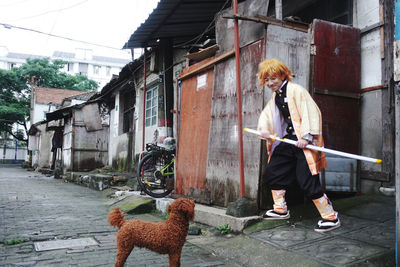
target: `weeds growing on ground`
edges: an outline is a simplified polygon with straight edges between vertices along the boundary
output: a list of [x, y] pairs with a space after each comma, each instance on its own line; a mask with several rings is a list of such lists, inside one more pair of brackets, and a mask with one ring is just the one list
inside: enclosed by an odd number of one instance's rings
[[224, 224], [222, 225], [216, 227], [216, 228], [222, 235], [227, 234], [229, 234], [231, 232], [231, 228], [229, 224]]
[[25, 242], [28, 240], [25, 238], [16, 238], [14, 239], [7, 240], [3, 243], [6, 245], [11, 245], [20, 244]]

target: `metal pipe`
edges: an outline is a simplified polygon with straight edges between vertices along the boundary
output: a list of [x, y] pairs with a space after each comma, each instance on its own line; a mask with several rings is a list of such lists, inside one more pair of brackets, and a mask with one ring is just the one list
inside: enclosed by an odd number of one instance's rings
[[143, 121], [142, 128], [143, 126], [142, 137], [142, 151], [146, 150], [145, 149], [145, 119], [146, 97], [146, 48], [144, 48], [144, 53], [143, 57], [144, 61], [143, 67], [144, 69], [143, 74], [144, 72], [143, 83]]
[[[239, 47], [240, 49], [239, 38], [239, 31], [238, 20], [239, 19], [235, 18], [234, 23], [234, 39], [235, 51], [236, 73], [236, 90], [237, 98], [238, 120], [238, 137], [239, 145], [238, 149], [239, 157], [240, 184], [240, 197], [245, 197], [245, 187], [244, 172], [243, 149], [243, 141], [242, 118], [242, 100], [241, 89], [240, 66], [240, 54]], [[233, 0], [233, 14], [236, 15], [238, 14], [238, 0]]]

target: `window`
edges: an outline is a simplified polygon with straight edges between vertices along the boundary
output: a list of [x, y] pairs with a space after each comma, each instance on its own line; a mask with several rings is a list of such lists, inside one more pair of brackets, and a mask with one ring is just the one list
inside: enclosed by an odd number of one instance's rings
[[10, 70], [15, 67], [16, 67], [16, 63], [10, 62], [8, 62], [8, 69]]
[[86, 63], [79, 63], [79, 74], [86, 76], [87, 76], [88, 70], [88, 64]]
[[135, 97], [135, 90], [129, 90], [121, 94], [122, 98], [121, 103], [122, 101], [123, 117], [123, 130], [122, 128], [123, 133], [129, 132], [133, 131], [133, 116], [135, 108], [134, 109], [136, 95]]
[[158, 100], [158, 86], [153, 86], [146, 90], [146, 94], [145, 113], [145, 126], [147, 127], [156, 125], [157, 120]]
[[106, 69], [106, 75], [109, 76], [111, 75], [111, 67], [107, 66]]
[[74, 64], [70, 62], [67, 64], [67, 70], [68, 72], [72, 72], [73, 70], [73, 68]]
[[93, 71], [94, 75], [99, 75], [100, 73], [100, 69], [101, 67], [97, 65], [94, 65], [93, 67]]

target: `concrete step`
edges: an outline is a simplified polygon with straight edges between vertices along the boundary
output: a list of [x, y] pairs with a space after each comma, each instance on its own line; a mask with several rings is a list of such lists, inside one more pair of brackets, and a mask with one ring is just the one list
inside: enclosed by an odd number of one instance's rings
[[[218, 207], [213, 207], [196, 203], [195, 208], [195, 215], [194, 222], [195, 222], [215, 227], [223, 225], [229, 225], [233, 231], [237, 232], [241, 232], [247, 227], [263, 219], [259, 216], [243, 217], [240, 218], [231, 216], [226, 214], [226, 209]], [[130, 192], [122, 191], [117, 191], [116, 193], [122, 200], [112, 205], [115, 206], [129, 206], [139, 208], [140, 205], [147, 205], [149, 204], [143, 200], [147, 199], [151, 199], [155, 204], [156, 209], [163, 213], [166, 212], [168, 205], [175, 200], [171, 198], [153, 198], [149, 196], [145, 195], [140, 195], [139, 191]]]

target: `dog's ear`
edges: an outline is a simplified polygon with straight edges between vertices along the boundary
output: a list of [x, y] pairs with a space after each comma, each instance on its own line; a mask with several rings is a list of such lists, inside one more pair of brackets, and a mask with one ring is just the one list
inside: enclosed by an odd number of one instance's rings
[[167, 211], [169, 215], [171, 211], [171, 206], [170, 203], [167, 207]]
[[195, 205], [193, 200], [186, 199], [180, 203], [180, 211], [182, 212], [186, 219], [192, 221], [194, 218], [194, 207]]

